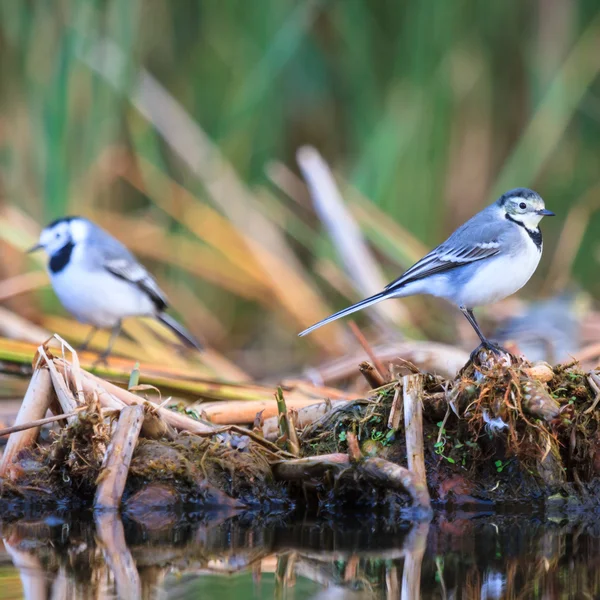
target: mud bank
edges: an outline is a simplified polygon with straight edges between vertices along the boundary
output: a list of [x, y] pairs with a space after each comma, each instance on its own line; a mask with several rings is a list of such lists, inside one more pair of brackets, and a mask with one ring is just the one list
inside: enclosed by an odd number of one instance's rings
[[[373, 385], [378, 385], [367, 398], [353, 401], [327, 401], [296, 411], [286, 409], [284, 392], [277, 395], [279, 416], [263, 421], [260, 413], [248, 427], [218, 426], [146, 400], [144, 386], [134, 386], [128, 391], [91, 375], [77, 366], [42, 349], [16, 425], [23, 430], [11, 432], [0, 466], [1, 483], [0, 502], [5, 513], [18, 513], [24, 505], [121, 509], [133, 515], [167, 507], [203, 509], [222, 507], [234, 510], [291, 511], [299, 504], [319, 511], [416, 509], [427, 513], [432, 506], [528, 506], [532, 503], [571, 511], [600, 504], [600, 430], [597, 400], [600, 396], [600, 379], [595, 372], [583, 373], [576, 365], [550, 366], [482, 352], [453, 379], [413, 370], [393, 381], [385, 381], [386, 374], [368, 374]], [[45, 442], [39, 441], [40, 421], [49, 409], [57, 417], [42, 426], [51, 428]]]

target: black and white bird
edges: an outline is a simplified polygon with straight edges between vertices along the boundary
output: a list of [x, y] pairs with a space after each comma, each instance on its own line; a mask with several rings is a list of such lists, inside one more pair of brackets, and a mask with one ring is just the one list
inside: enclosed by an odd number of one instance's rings
[[42, 230], [38, 244], [28, 251], [45, 250], [49, 258], [48, 270], [53, 288], [64, 307], [79, 321], [91, 325], [92, 330], [81, 348], [86, 348], [98, 329], [111, 328], [112, 332], [108, 347], [100, 356], [101, 361], [107, 359], [120, 332], [123, 319], [129, 317], [154, 317], [171, 329], [186, 346], [201, 350], [201, 345], [191, 334], [172, 317], [165, 312], [168, 306], [166, 297], [154, 279], [125, 246], [104, 230], [89, 220], [81, 217], [72, 216], [57, 219]]
[[554, 216], [553, 212], [546, 209], [543, 199], [534, 191], [524, 188], [516, 188], [505, 193], [496, 202], [479, 212], [455, 231], [452, 235], [379, 293], [338, 312], [315, 324], [299, 334], [304, 335], [321, 326], [388, 298], [397, 298], [420, 294], [426, 294], [443, 298], [457, 305], [477, 333], [483, 346], [497, 352], [499, 347], [491, 343], [482, 333], [473, 314], [473, 307], [494, 303], [514, 293], [526, 284], [539, 264], [543, 245], [539, 223], [544, 216]]

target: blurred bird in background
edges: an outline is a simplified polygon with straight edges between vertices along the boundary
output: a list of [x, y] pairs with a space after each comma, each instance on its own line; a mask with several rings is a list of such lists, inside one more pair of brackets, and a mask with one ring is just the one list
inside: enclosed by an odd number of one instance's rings
[[168, 306], [166, 297], [150, 274], [121, 243], [104, 230], [85, 218], [74, 216], [57, 219], [42, 230], [38, 243], [29, 252], [44, 250], [49, 257], [48, 270], [53, 288], [64, 307], [80, 322], [92, 325], [92, 329], [81, 349], [85, 349], [98, 329], [111, 327], [112, 331], [107, 349], [100, 355], [99, 360], [106, 361], [121, 330], [122, 319], [133, 316], [154, 317], [174, 332], [187, 347], [201, 350], [202, 346], [189, 332], [172, 317], [165, 312]]

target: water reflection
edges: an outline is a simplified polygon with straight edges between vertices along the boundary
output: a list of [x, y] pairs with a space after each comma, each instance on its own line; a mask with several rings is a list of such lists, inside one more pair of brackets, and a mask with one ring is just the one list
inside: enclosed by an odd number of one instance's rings
[[474, 515], [437, 516], [431, 523], [413, 523], [396, 519], [368, 519], [356, 516], [340, 521], [306, 518], [265, 523], [250, 515], [212, 514], [195, 519], [159, 513], [145, 515], [142, 522], [108, 513], [27, 518], [1, 523], [5, 553], [0, 598], [60, 599], [65, 598], [227, 598], [248, 600], [252, 598], [484, 598], [600, 598], [600, 526], [589, 520], [545, 521], [532, 516]]

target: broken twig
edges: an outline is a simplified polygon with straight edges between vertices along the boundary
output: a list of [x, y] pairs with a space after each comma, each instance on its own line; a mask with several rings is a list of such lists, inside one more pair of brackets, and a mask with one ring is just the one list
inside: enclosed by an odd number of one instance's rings
[[420, 491], [419, 496], [419, 505], [430, 509], [430, 500], [427, 485], [424, 456], [423, 431], [422, 408], [423, 380], [422, 375], [415, 374], [403, 376], [404, 417], [408, 468], [414, 476], [415, 484]]
[[[54, 391], [50, 374], [46, 368], [39, 368], [34, 371], [16, 419], [15, 426], [19, 426], [43, 418], [54, 398]], [[32, 446], [39, 434], [39, 425], [12, 434], [9, 439], [0, 463], [0, 477], [5, 477], [10, 471], [13, 460], [21, 449]]]
[[359, 364], [359, 370], [360, 372], [369, 384], [372, 389], [377, 389], [387, 384], [379, 372], [370, 363], [365, 361]]
[[144, 411], [142, 406], [131, 406], [122, 409], [110, 444], [107, 450], [103, 467], [99, 476], [99, 483], [96, 493], [94, 504], [95, 508], [110, 510], [118, 510], [126, 482], [130, 464], [144, 418]]

